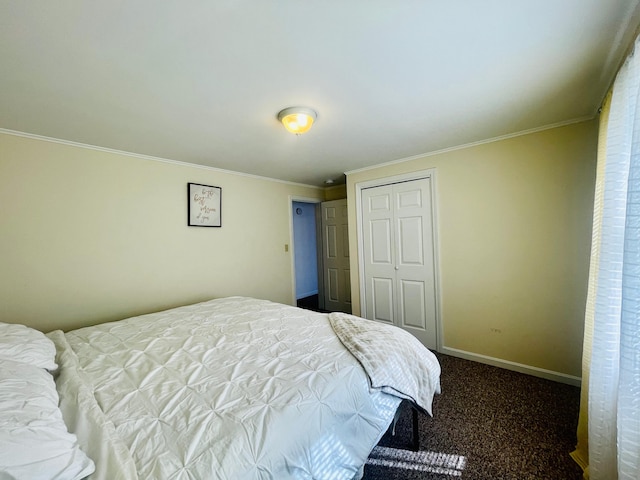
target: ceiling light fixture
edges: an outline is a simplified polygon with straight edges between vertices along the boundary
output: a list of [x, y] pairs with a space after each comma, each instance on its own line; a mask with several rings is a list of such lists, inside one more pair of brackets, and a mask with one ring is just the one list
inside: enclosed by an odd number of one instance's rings
[[278, 119], [288, 131], [297, 135], [300, 135], [307, 132], [312, 126], [317, 117], [316, 111], [306, 107], [289, 107], [279, 112]]

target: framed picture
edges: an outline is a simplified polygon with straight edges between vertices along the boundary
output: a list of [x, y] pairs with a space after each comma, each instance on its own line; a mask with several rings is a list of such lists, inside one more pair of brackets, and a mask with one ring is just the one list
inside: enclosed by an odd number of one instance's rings
[[192, 183], [188, 183], [188, 226], [211, 227], [221, 227], [221, 188], [219, 187]]

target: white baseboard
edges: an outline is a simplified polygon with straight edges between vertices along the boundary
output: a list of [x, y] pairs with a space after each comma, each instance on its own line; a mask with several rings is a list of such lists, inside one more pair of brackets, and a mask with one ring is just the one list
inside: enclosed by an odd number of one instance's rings
[[529, 374], [534, 376], [567, 384], [580, 387], [581, 385], [581, 377], [574, 376], [540, 368], [496, 358], [484, 355], [443, 346], [438, 352], [452, 356], [482, 363], [522, 373]]

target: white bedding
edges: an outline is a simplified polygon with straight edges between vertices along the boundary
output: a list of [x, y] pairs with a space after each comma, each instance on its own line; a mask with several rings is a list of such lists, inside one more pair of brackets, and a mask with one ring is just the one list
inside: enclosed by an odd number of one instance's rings
[[76, 433], [84, 450], [96, 461], [96, 472], [91, 479], [127, 480], [132, 479], [349, 479], [358, 477], [368, 455], [388, 427], [401, 400], [394, 396], [369, 388], [367, 376], [361, 366], [336, 337], [326, 315], [261, 300], [232, 297], [68, 332], [55, 331], [49, 335], [57, 345], [60, 370], [58, 381], [62, 412], [70, 429]]
[[51, 374], [44, 369], [30, 364], [0, 359], [0, 480], [81, 480], [94, 471], [94, 465], [80, 449], [76, 437], [69, 433], [58, 408], [59, 397]]

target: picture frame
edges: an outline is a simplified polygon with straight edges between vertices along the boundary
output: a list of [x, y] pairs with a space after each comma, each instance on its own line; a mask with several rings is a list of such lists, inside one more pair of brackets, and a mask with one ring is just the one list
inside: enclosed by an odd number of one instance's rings
[[187, 187], [188, 195], [188, 226], [203, 227], [221, 227], [221, 197], [222, 191], [221, 187], [214, 186], [195, 183], [188, 183]]

